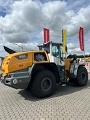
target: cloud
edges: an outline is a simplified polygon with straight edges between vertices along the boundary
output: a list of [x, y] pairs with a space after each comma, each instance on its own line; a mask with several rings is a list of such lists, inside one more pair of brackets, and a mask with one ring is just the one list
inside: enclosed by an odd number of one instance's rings
[[[58, 33], [59, 27], [56, 26], [60, 26], [61, 29], [62, 27], [62, 23], [64, 18], [63, 15], [64, 14], [63, 7], [67, 6], [65, 2], [56, 1], [50, 2], [43, 4], [40, 2], [34, 2], [30, 0], [26, 2], [25, 0], [22, 1], [14, 2], [14, 4], [12, 6], [12, 14], [6, 15], [3, 19], [1, 16], [0, 21], [0, 30], [2, 35], [4, 39], [8, 41], [17, 42], [17, 38], [19, 37], [18, 41], [20, 42], [24, 42], [24, 40], [21, 40], [23, 35], [27, 36], [25, 42], [30, 40], [28, 34], [32, 33], [38, 29], [42, 30], [44, 28], [42, 27], [47, 27], [54, 31], [54, 32], [57, 31]], [[60, 20], [61, 22], [58, 21]]]
[[69, 20], [68, 18], [68, 24], [65, 24], [67, 25], [63, 27], [67, 28], [68, 34], [70, 36], [78, 35], [77, 34], [80, 26], [84, 27], [85, 31], [85, 33], [86, 33], [90, 32], [90, 28], [89, 30], [90, 26], [89, 21], [90, 17], [89, 13], [90, 9], [90, 6], [89, 6], [85, 8], [81, 8], [77, 13], [78, 14], [76, 14], [71, 11], [70, 13], [70, 11], [66, 13], [70, 18], [71, 15], [71, 19]]
[[[21, 45], [21, 44], [27, 47], [27, 49], [29, 49], [28, 45], [25, 44], [31, 44], [30, 49], [31, 47], [31, 46], [36, 49], [37, 42], [39, 44], [43, 42], [43, 28], [46, 27], [50, 29], [50, 36], [51, 40], [56, 41], [61, 41], [62, 37], [61, 36], [61, 32], [62, 28], [67, 30], [68, 39], [70, 38], [77, 37], [73, 39], [76, 40], [77, 41], [78, 37], [77, 39], [78, 30], [80, 26], [84, 27], [85, 31], [85, 34], [90, 33], [90, 26], [89, 22], [90, 18], [89, 12], [90, 10], [90, 6], [88, 5], [84, 5], [84, 0], [82, 2], [77, 0], [73, 2], [71, 0], [63, 1], [58, 0], [54, 1], [55, 0], [49, 1], [41, 2], [38, 0], [26, 0], [18, 1], [10, 0], [10, 1], [5, 3], [0, 0], [0, 4], [1, 2], [3, 7], [3, 4], [5, 8], [8, 8], [9, 5], [9, 14], [5, 14], [7, 15], [4, 17], [1, 16], [0, 19], [0, 32], [1, 40], [12, 43], [17, 43]], [[71, 51], [69, 50], [70, 54], [72, 52], [74, 46], [73, 41], [70, 41], [68, 40], [69, 47], [67, 48], [72, 49]], [[74, 50], [78, 53], [79, 49], [78, 50], [79, 46], [77, 48], [77, 42], [76, 42]], [[80, 7], [82, 4], [82, 8]], [[77, 9], [76, 7], [77, 5]]]
[[[0, 0], [0, 14], [1, 16], [4, 17], [6, 14], [10, 14], [10, 7], [14, 3], [14, 1], [16, 1], [16, 0], [8, 0], [6, 1], [6, 0]], [[18, 1], [18, 0], [17, 0]]]
[[28, 41], [28, 34], [23, 32], [19, 32], [19, 33], [5, 34], [4, 37], [4, 38], [10, 42], [23, 43], [27, 43]]
[[71, 10], [69, 9], [72, 9], [76, 12], [80, 10], [82, 8], [84, 8], [88, 6], [89, 4], [90, 6], [90, 0], [87, 0], [87, 2], [84, 0], [77, 0], [73, 1], [71, 0], [67, 0], [67, 1], [68, 4], [67, 9]]

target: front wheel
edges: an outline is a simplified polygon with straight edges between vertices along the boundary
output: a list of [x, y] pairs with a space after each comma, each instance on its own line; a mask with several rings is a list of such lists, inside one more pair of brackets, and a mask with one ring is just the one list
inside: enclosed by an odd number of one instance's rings
[[35, 75], [37, 76], [33, 76], [33, 81], [30, 87], [31, 93], [35, 96], [41, 98], [47, 97], [51, 95], [52, 95], [55, 90], [56, 86], [56, 80], [54, 75], [51, 71], [47, 70], [42, 70], [44, 71], [40, 71], [40, 72]]
[[88, 73], [86, 68], [82, 66], [78, 69], [77, 76], [77, 77], [74, 81], [75, 85], [80, 86], [85, 86], [87, 84], [88, 80]]

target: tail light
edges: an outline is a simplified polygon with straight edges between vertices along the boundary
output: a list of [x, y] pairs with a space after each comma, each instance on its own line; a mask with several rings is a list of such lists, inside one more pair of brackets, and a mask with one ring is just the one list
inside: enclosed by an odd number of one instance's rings
[[8, 78], [12, 78], [14, 76], [12, 74], [8, 74]]
[[11, 75], [9, 73], [8, 78], [11, 78]]

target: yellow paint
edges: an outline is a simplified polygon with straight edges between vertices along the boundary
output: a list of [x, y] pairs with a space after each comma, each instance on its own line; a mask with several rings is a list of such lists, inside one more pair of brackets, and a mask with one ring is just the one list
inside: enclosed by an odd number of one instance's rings
[[[50, 61], [48, 56], [45, 51], [40, 51], [36, 50], [38, 51], [34, 51], [20, 52], [12, 54], [10, 54], [6, 57], [5, 58], [3, 61], [2, 68], [1, 66], [2, 72], [2, 76], [4, 76], [8, 73], [17, 71], [25, 69], [29, 67], [30, 66], [32, 66], [32, 64], [45, 62], [49, 62]], [[39, 61], [41, 62], [37, 61], [34, 61], [34, 53], [37, 53], [35, 52], [40, 52], [38, 53], [43, 52], [45, 53], [47, 57], [47, 61]], [[17, 56], [22, 55], [24, 54], [27, 54], [29, 56], [25, 59], [17, 59], [16, 55]]]
[[70, 68], [71, 63], [70, 62], [71, 60], [69, 58], [64, 60], [65, 64], [66, 76], [67, 80], [69, 78], [69, 74]]
[[66, 30], [63, 29], [62, 32], [62, 37], [63, 49], [62, 50], [65, 55], [67, 53], [66, 49], [67, 45], [67, 34]]

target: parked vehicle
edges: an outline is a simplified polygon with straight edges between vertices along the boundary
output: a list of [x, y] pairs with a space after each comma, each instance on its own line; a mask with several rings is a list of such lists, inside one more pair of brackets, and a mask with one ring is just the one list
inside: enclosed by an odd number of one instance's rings
[[84, 86], [87, 84], [88, 80], [88, 73], [86, 69], [84, 64], [79, 64], [81, 63], [74, 62], [67, 58], [66, 60], [64, 57], [64, 55], [62, 51], [62, 43], [55, 43], [50, 41], [46, 44], [45, 44], [38, 46], [39, 48], [39, 50], [29, 51], [23, 52], [19, 52], [11, 51], [9, 48], [9, 51], [7, 50], [10, 54], [4, 59], [1, 67], [2, 71], [1, 78], [1, 82], [6, 85], [17, 89], [27, 89], [35, 96], [41, 98], [49, 96], [53, 94], [55, 90], [56, 86], [56, 84], [62, 85], [66, 85], [68, 81], [68, 80], [76, 85], [80, 86]]

